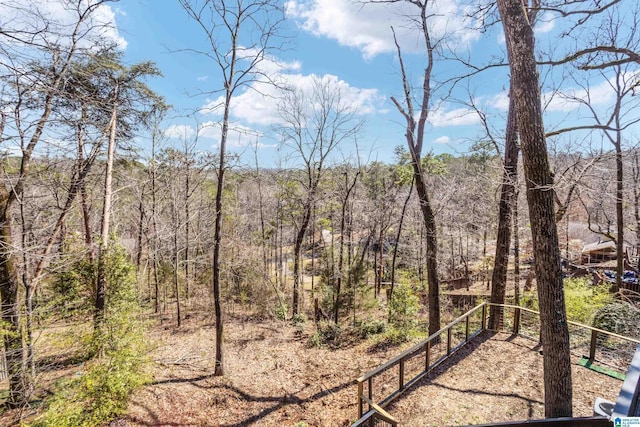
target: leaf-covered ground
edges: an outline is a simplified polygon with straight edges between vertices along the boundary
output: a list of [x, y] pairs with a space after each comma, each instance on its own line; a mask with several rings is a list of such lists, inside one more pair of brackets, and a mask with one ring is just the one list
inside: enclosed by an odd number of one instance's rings
[[[180, 329], [157, 327], [154, 332], [157, 345], [152, 355], [155, 382], [141, 390], [133, 397], [127, 415], [117, 422], [117, 426], [305, 426], [348, 426], [357, 416], [355, 378], [400, 352], [400, 348], [381, 348], [368, 341], [348, 344], [338, 349], [309, 347], [307, 339], [314, 326], [310, 321], [302, 328], [271, 320], [264, 321], [236, 317], [228, 319], [226, 326], [225, 377], [213, 377], [214, 327], [204, 319], [191, 319]], [[467, 349], [460, 350], [451, 363], [445, 363], [387, 408], [404, 426], [448, 426], [543, 417], [542, 357], [534, 341], [499, 333], [494, 336], [485, 335]], [[591, 416], [593, 400], [600, 396], [614, 401], [622, 382], [574, 364], [574, 415]]]

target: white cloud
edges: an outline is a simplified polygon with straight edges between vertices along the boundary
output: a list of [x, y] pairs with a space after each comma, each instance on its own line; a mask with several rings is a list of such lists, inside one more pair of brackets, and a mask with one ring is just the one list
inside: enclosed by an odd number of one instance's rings
[[502, 111], [507, 111], [509, 104], [509, 96], [508, 91], [503, 91], [499, 93], [488, 98], [487, 104], [489, 106]]
[[[262, 133], [254, 129], [235, 123], [230, 123], [227, 138], [227, 147], [231, 149], [245, 147], [256, 144], [256, 140], [259, 140], [263, 135]], [[219, 145], [221, 137], [221, 128], [219, 122], [207, 121], [199, 125], [198, 136], [214, 140], [214, 145]], [[264, 145], [259, 144], [260, 147]]]
[[164, 130], [164, 135], [169, 138], [182, 139], [190, 139], [195, 136], [196, 132], [194, 128], [188, 125], [171, 125]]
[[[0, 25], [5, 29], [39, 33], [35, 41], [45, 43], [42, 39], [46, 39], [48, 43], [55, 43], [65, 46], [70, 44], [72, 40], [68, 36], [74, 25], [79, 19], [79, 12], [83, 13], [91, 3], [85, 0], [80, 2], [80, 10], [74, 7], [73, 2], [61, 0], [8, 0], [0, 3]], [[107, 4], [102, 4], [96, 8], [80, 28], [81, 39], [79, 44], [84, 47], [95, 45], [97, 40], [113, 42], [121, 49], [125, 49], [128, 43], [119, 33], [115, 21], [116, 11]], [[41, 31], [46, 27], [47, 31]]]
[[199, 76], [198, 78], [197, 76], [197, 81], [202, 82], [204, 82], [208, 80], [208, 76]]
[[[333, 75], [325, 75], [320, 77], [315, 75], [291, 74], [282, 73], [275, 76], [280, 85], [311, 96], [315, 80], [319, 79], [328, 84], [340, 93], [341, 100], [344, 105], [349, 105], [355, 114], [361, 115], [372, 114], [378, 111], [378, 106], [382, 104], [384, 98], [377, 89], [354, 87]], [[278, 99], [280, 95], [280, 89], [272, 85], [262, 85], [258, 88], [249, 88], [237, 96], [233, 98], [231, 105], [231, 117], [253, 125], [269, 125], [280, 123], [281, 119], [278, 109]], [[221, 116], [225, 98], [221, 96], [216, 99], [208, 100], [201, 109], [201, 113]]]
[[[254, 81], [240, 93], [233, 98], [231, 105], [231, 117], [255, 125], [268, 125], [276, 123], [280, 120], [277, 110], [278, 99], [281, 90], [271, 83], [276, 82], [283, 87], [297, 87], [299, 82], [305, 78], [300, 74], [290, 73], [301, 70], [301, 63], [297, 61], [287, 62], [268, 56], [258, 63], [254, 71], [263, 78]], [[222, 116], [225, 97], [220, 96], [215, 99], [207, 99], [200, 111], [203, 114], [211, 114], [217, 116]], [[257, 53], [251, 49], [244, 49], [240, 55], [249, 58]]]
[[[296, 20], [302, 29], [315, 35], [329, 38], [337, 41], [340, 45], [359, 49], [365, 58], [371, 58], [381, 53], [394, 52], [395, 48], [390, 27], [395, 29], [400, 44], [406, 52], [417, 52], [421, 50], [422, 39], [411, 19], [419, 12], [415, 5], [405, 2], [366, 5], [350, 0], [289, 0], [286, 4], [287, 15]], [[439, 0], [431, 3], [432, 7], [429, 12], [432, 26], [432, 36], [434, 40], [442, 38], [450, 45], [458, 49], [467, 49], [471, 43], [479, 38], [479, 32], [470, 29], [472, 23], [465, 8], [461, 7], [455, 0]]]
[[555, 15], [550, 12], [546, 12], [540, 16], [537, 20], [535, 27], [535, 32], [538, 34], [547, 33], [553, 30], [555, 26]]
[[442, 136], [437, 138], [433, 141], [435, 144], [446, 144], [450, 143], [451, 140], [450, 137], [446, 136]]
[[569, 87], [559, 92], [546, 92], [542, 94], [542, 102], [546, 112], [569, 112], [577, 109], [586, 103], [594, 106], [611, 104], [614, 100], [616, 95], [611, 82], [606, 79], [600, 83], [587, 89], [578, 87]]
[[456, 108], [449, 110], [446, 109], [447, 105], [443, 104], [434, 109], [429, 115], [428, 122], [434, 127], [457, 126], [473, 125], [479, 123], [480, 121], [478, 114], [474, 110], [467, 108]]
[[[599, 83], [592, 86], [587, 89], [582, 87], [574, 86], [569, 86], [559, 91], [546, 91], [541, 94], [543, 107], [546, 112], [570, 112], [576, 110], [586, 103], [595, 106], [610, 105], [615, 99], [614, 83], [608, 80], [604, 80]], [[487, 106], [503, 111], [508, 111], [509, 96], [506, 90], [487, 98], [486, 103]], [[637, 80], [637, 74], [634, 74], [622, 77], [627, 85], [633, 85]]]

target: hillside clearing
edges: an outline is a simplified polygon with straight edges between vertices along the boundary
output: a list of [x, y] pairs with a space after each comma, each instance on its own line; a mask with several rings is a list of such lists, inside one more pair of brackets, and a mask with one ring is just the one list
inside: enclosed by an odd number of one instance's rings
[[[348, 426], [357, 416], [355, 378], [401, 351], [398, 347], [372, 352], [372, 341], [365, 341], [339, 349], [309, 348], [308, 339], [314, 325], [309, 322], [302, 328], [236, 317], [228, 322], [226, 329], [226, 374], [223, 378], [209, 376], [213, 369], [213, 327], [193, 318], [180, 331], [156, 326], [154, 333], [158, 346], [153, 352], [155, 382], [136, 393], [129, 406], [128, 414], [117, 425], [142, 426], [293, 426], [303, 422], [310, 426]], [[457, 364], [445, 363], [390, 406], [389, 411], [405, 425], [424, 425], [443, 426], [534, 418], [541, 418], [543, 410], [542, 358], [535, 342], [506, 334], [487, 335], [456, 355]], [[578, 366], [574, 363], [574, 416], [592, 416], [592, 405], [596, 396], [614, 400], [621, 385], [620, 381]]]

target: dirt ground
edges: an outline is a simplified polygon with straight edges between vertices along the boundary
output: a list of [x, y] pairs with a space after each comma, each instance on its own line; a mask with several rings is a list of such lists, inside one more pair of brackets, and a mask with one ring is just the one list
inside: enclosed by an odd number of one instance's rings
[[[542, 374], [542, 357], [539, 346], [532, 340], [504, 333], [494, 335], [483, 335], [453, 356], [453, 360], [438, 367], [427, 377], [417, 383], [386, 409], [405, 426], [450, 426], [544, 418], [544, 386]], [[572, 368], [574, 416], [593, 416], [593, 403], [598, 396], [615, 401], [622, 384], [620, 380], [589, 370], [577, 364], [578, 356], [574, 356]]]
[[[155, 382], [134, 394], [126, 417], [113, 424], [119, 426], [220, 426], [231, 427], [250, 426], [347, 426], [357, 418], [356, 378], [400, 352], [401, 348], [378, 349], [370, 339], [338, 349], [312, 348], [307, 344], [313, 325], [310, 321], [301, 329], [282, 322], [251, 320], [235, 316], [226, 323], [225, 377], [213, 377], [214, 327], [202, 319], [192, 319], [179, 331], [157, 327], [154, 332], [157, 346], [153, 352]], [[483, 337], [457, 353], [451, 363], [447, 362], [386, 408], [404, 426], [450, 426], [543, 417], [542, 357], [535, 342], [506, 334]], [[574, 415], [592, 416], [592, 403], [597, 396], [615, 400], [622, 381], [580, 367], [573, 361]]]

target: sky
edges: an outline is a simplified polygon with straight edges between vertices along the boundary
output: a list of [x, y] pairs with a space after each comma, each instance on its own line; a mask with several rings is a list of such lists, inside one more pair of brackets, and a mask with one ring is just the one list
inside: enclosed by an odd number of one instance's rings
[[[364, 7], [349, 0], [291, 1], [286, 2], [287, 18], [285, 34], [290, 37], [285, 50], [276, 53], [274, 60], [284, 64], [282, 75], [296, 87], [307, 86], [313, 77], [325, 79], [342, 88], [343, 94], [356, 109], [365, 126], [357, 139], [358, 157], [363, 160], [394, 161], [394, 147], [407, 145], [404, 138], [404, 119], [390, 100], [391, 96], [402, 97], [402, 81], [391, 30], [394, 26], [406, 53], [410, 76], [418, 85], [425, 64], [419, 42], [419, 33], [408, 29], [408, 24], [402, 14], [413, 9], [374, 5]], [[112, 7], [119, 35], [126, 40], [125, 59], [131, 62], [153, 60], [164, 74], [163, 78], [149, 83], [173, 105], [178, 115], [188, 115], [216, 99], [199, 93], [220, 89], [220, 80], [212, 59], [184, 50], [204, 48], [204, 34], [175, 0], [125, 0]], [[275, 101], [261, 97], [257, 92], [249, 90], [239, 96], [232, 111], [232, 119], [238, 127], [257, 131], [231, 136], [229, 150], [254, 158], [253, 148], [257, 142], [261, 163], [277, 162], [280, 139], [274, 128], [279, 121]], [[478, 115], [453, 101], [444, 101], [431, 115], [425, 151], [444, 152], [467, 152], [470, 140], [478, 134]], [[437, 34], [447, 33], [458, 45], [463, 56], [473, 49], [482, 49], [479, 32], [463, 31], [466, 24], [455, 2], [443, 2], [438, 11], [445, 17], [436, 29]], [[193, 137], [197, 123], [219, 120], [219, 116], [197, 113], [195, 117], [176, 117], [170, 121], [167, 134], [177, 140], [184, 136]], [[494, 98], [497, 103], [504, 88], [504, 77], [493, 77], [492, 85], [476, 89], [487, 99]], [[209, 132], [201, 132], [201, 147], [216, 151], [218, 132], [213, 126]], [[340, 156], [352, 158], [355, 154], [355, 143], [341, 146]], [[499, 51], [505, 46], [495, 35], [492, 40], [481, 40]], [[445, 75], [443, 68], [435, 73]], [[447, 64], [451, 68], [461, 68], [453, 64]]]
[[[364, 124], [356, 139], [343, 143], [336, 155], [335, 160], [393, 162], [395, 147], [405, 147], [405, 121], [390, 98], [403, 99], [402, 80], [392, 27], [402, 50], [408, 80], [417, 95], [426, 63], [421, 35], [407, 17], [416, 14], [416, 8], [408, 3], [367, 5], [355, 0], [282, 0], [286, 19], [281, 33], [286, 39], [285, 48], [270, 53], [260, 70], [273, 76], [286, 85], [309, 93], [314, 78], [340, 89], [341, 97]], [[217, 153], [220, 136], [220, 90], [224, 88], [216, 64], [210, 57], [197, 53], [209, 51], [205, 34], [188, 15], [178, 0], [123, 0], [104, 4], [97, 12], [97, 20], [109, 25], [100, 36], [116, 42], [124, 53], [124, 61], [129, 65], [145, 61], [154, 61], [164, 76], [148, 80], [148, 85], [174, 107], [164, 123], [166, 145], [178, 148], [186, 141], [196, 141], [198, 150]], [[435, 0], [431, 10], [432, 38], [439, 43], [433, 73], [433, 93], [426, 133], [424, 152], [467, 154], [475, 142], [488, 140], [477, 109], [486, 115], [491, 135], [499, 141], [502, 137], [508, 101], [508, 66], [494, 67], [465, 79], [453, 80], [472, 71], [465, 63], [481, 66], [491, 62], [506, 63], [505, 42], [499, 23], [479, 31], [479, 23], [471, 17], [473, 0]], [[277, 128], [282, 122], [275, 89], [261, 83], [241, 88], [232, 101], [231, 118], [233, 130], [229, 138], [228, 151], [239, 155], [245, 165], [254, 163], [257, 158], [261, 166], [275, 166], [287, 158]], [[590, 121], [589, 111], [570, 98], [589, 101], [596, 110], [606, 111], [613, 104], [612, 75], [606, 72], [576, 74], [559, 67], [541, 71], [546, 130]], [[549, 12], [542, 12], [535, 27], [537, 48], [557, 58], [573, 47], [568, 44], [580, 42], [580, 37], [560, 38], [570, 23]], [[1, 0], [0, 17], [5, 22], [20, 22], [10, 2], [28, 1], [62, 23], [67, 19], [61, 0]], [[636, 68], [628, 70], [627, 82], [637, 82]], [[592, 138], [593, 134], [581, 133], [567, 138], [576, 140]], [[625, 0], [616, 7], [635, 7], [635, 0]], [[144, 148], [149, 142], [140, 134], [137, 142]], [[584, 31], [573, 36], [589, 35], [590, 27], [584, 25]]]

